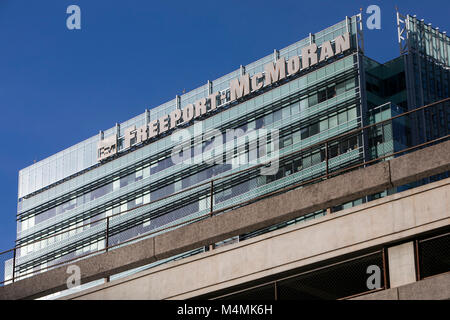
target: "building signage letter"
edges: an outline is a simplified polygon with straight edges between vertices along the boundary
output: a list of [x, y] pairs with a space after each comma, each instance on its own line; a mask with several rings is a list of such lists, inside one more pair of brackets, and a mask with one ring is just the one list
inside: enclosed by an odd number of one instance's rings
[[282, 59], [277, 60], [275, 64], [271, 62], [272, 63], [269, 63], [264, 66], [265, 74], [265, 86], [271, 85], [271, 84], [283, 79], [286, 77], [286, 63], [284, 58], [280, 58]]
[[231, 100], [233, 101], [236, 100], [241, 97], [249, 94], [250, 92], [250, 81], [249, 74], [245, 74], [238, 79], [234, 79], [230, 81]]
[[[284, 57], [264, 65], [264, 73], [260, 72], [255, 74], [250, 78], [250, 74], [245, 74], [230, 81], [228, 90], [224, 90], [210, 94], [205, 98], [201, 98], [194, 103], [186, 105], [182, 110], [178, 108], [158, 119], [151, 121], [146, 127], [145, 125], [137, 129], [134, 125], [126, 129], [124, 135], [124, 150], [129, 148], [134, 145], [155, 137], [174, 128], [179, 124], [184, 124], [188, 123], [192, 120], [203, 116], [216, 109], [225, 103], [235, 101], [265, 87], [269, 86], [286, 78], [326, 60], [351, 48], [351, 40], [349, 32], [335, 38], [334, 41], [326, 41], [322, 43], [319, 55], [317, 44], [314, 43], [301, 49], [301, 57], [296, 55], [292, 56], [286, 61]], [[97, 157], [98, 161], [102, 160], [113, 154], [117, 153], [117, 137], [98, 141]], [[208, 90], [213, 90], [210, 81]]]

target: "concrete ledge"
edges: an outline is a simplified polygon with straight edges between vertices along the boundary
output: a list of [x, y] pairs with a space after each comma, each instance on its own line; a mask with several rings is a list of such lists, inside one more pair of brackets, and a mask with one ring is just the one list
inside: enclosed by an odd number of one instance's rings
[[363, 295], [349, 299], [347, 300], [398, 300], [398, 288], [390, 288], [392, 289], [388, 289], [376, 292]]
[[62, 290], [67, 289], [67, 279], [71, 275], [67, 273], [68, 266], [75, 265], [79, 267], [82, 278], [82, 284], [99, 279], [146, 264], [156, 261], [154, 253], [154, 238], [144, 239], [144, 240], [103, 253], [70, 263], [19, 281], [0, 288], [0, 299], [32, 299]]
[[[391, 181], [394, 186], [398, 186], [417, 181], [424, 178], [448, 171], [450, 171], [450, 141], [447, 141], [422, 149], [416, 151], [400, 157], [390, 160], [390, 167]], [[440, 152], [444, 150], [448, 150], [445, 152]]]
[[[244, 233], [252, 231], [307, 214], [317, 210], [326, 208], [360, 198], [367, 195], [379, 192], [429, 174], [437, 174], [448, 170], [450, 161], [450, 140], [431, 147], [407, 155], [334, 177], [325, 181], [311, 185], [260, 201], [252, 204], [154, 237], [101, 254], [75, 262], [81, 268], [82, 284], [98, 279], [194, 249]], [[12, 284], [0, 287], [0, 299], [23, 299], [37, 297], [59, 291], [66, 286], [67, 274], [67, 265], [16, 282]]]
[[399, 300], [446, 300], [450, 299], [450, 272], [444, 274], [431, 277], [417, 282], [412, 284], [403, 286], [398, 288]]
[[413, 283], [395, 288], [385, 290], [370, 294], [368, 294], [350, 299], [351, 300], [450, 300], [450, 272], [438, 275]]
[[234, 210], [172, 231], [155, 237], [155, 253], [158, 259], [163, 259], [186, 251], [213, 243], [235, 236], [263, 228], [313, 212], [317, 210], [341, 204], [371, 194], [391, 188], [388, 162], [383, 162], [366, 168], [357, 170], [302, 188], [284, 193]]

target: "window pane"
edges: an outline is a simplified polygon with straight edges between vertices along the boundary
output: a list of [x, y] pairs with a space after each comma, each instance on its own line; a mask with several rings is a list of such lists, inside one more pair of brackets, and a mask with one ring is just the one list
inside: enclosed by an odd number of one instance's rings
[[274, 122], [278, 121], [282, 119], [282, 111], [280, 110], [278, 110], [274, 112], [273, 116], [273, 120]]
[[355, 87], [355, 79], [350, 79], [346, 81], [346, 89], [347, 91]]
[[320, 103], [326, 100], [327, 98], [326, 94], [326, 90], [322, 90], [318, 92], [318, 103]]
[[302, 128], [301, 131], [301, 138], [302, 140], [308, 138], [309, 136], [309, 134], [308, 127], [304, 128]]
[[308, 103], [309, 107], [311, 107], [317, 104], [318, 100], [317, 94], [315, 94], [311, 96], [308, 99]]
[[320, 152], [317, 152], [313, 154], [311, 158], [311, 164], [313, 165], [317, 164], [321, 162], [321, 156]]
[[347, 122], [347, 112], [345, 111], [338, 114], [338, 122], [339, 124], [343, 124], [343, 123]]
[[307, 156], [303, 158], [303, 167], [305, 167], [306, 168], [311, 166], [311, 156]]
[[328, 120], [326, 117], [324, 120], [323, 118], [320, 122], [319, 128], [320, 132], [322, 132], [328, 129]]
[[337, 84], [336, 88], [336, 92], [338, 96], [339, 95], [345, 92], [345, 87], [346, 83], [344, 82]]
[[284, 119], [288, 119], [290, 116], [291, 115], [290, 106], [283, 108], [282, 111], [282, 118]]
[[348, 120], [352, 120], [357, 118], [357, 111], [356, 107], [353, 108], [348, 110]]
[[336, 96], [336, 88], [333, 84], [333, 86], [327, 88], [327, 99], [328, 99], [332, 98]]
[[298, 101], [297, 103], [296, 103], [292, 105], [291, 106], [291, 111], [290, 111], [292, 115], [299, 113], [300, 109], [299, 111], [299, 107], [300, 105]]
[[337, 121], [337, 115], [333, 115], [335, 116], [331, 116], [329, 119], [329, 128], [333, 128], [333, 127], [337, 126], [338, 122]]
[[319, 123], [314, 123], [316, 124], [312, 124], [310, 127], [310, 136], [312, 136], [318, 133], [319, 133]]
[[300, 112], [303, 112], [308, 106], [308, 100], [306, 99], [304, 99], [300, 101]]

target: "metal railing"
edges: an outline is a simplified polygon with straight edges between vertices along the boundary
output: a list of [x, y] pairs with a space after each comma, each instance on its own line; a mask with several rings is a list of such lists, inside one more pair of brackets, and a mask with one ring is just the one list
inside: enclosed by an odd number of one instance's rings
[[[83, 219], [89, 221], [50, 235], [15, 247], [0, 253], [0, 272], [6, 274], [4, 268], [9, 268], [12, 272], [0, 284], [8, 284], [24, 278], [59, 266], [71, 262], [104, 252], [146, 238], [174, 229], [181, 226], [203, 220], [236, 208], [307, 185], [318, 182], [343, 173], [363, 167], [430, 145], [448, 140], [449, 136], [448, 128], [445, 135], [419, 145], [404, 148], [385, 153], [377, 151], [385, 141], [379, 141], [374, 145], [370, 145], [365, 147], [373, 150], [373, 160], [362, 161], [363, 143], [368, 141], [367, 137], [373, 137], [375, 132], [384, 132], [384, 128], [402, 117], [410, 117], [421, 111], [428, 111], [437, 106], [444, 105], [445, 122], [450, 115], [450, 97], [443, 100], [412, 110], [361, 128], [354, 129], [281, 156], [278, 162], [287, 163], [297, 156], [313, 152], [320, 152], [321, 161], [315, 164], [318, 169], [310, 178], [301, 180], [288, 179], [295, 174], [291, 173], [267, 183], [262, 186], [266, 186], [275, 181], [273, 188], [261, 194], [248, 191], [262, 187], [255, 182], [240, 189], [247, 193], [243, 201], [227, 205], [226, 201], [219, 202], [218, 192], [225, 190], [222, 181], [241, 178], [271, 162], [262, 163], [203, 182], [194, 185], [166, 196], [115, 214], [95, 220], [90, 217]], [[43, 263], [35, 263], [27, 267], [26, 272], [20, 271], [20, 259], [19, 254], [21, 249], [32, 244], [72, 233], [79, 234], [83, 231], [95, 229], [97, 227], [97, 233], [92, 236], [97, 242], [104, 241], [104, 246], [93, 250], [88, 249], [85, 254], [75, 254], [76, 248], [64, 255], [60, 254], [53, 259], [54, 263], [50, 265]], [[165, 212], [163, 207], [194, 193], [199, 194], [204, 202], [204, 208], [184, 215], [181, 219], [176, 210]], [[140, 220], [133, 225], [124, 215], [132, 211], [148, 215], [147, 223], [159, 219], [166, 219], [166, 223], [156, 230], [146, 231], [138, 228], [145, 222]], [[343, 163], [334, 160], [338, 157], [342, 156], [355, 150], [358, 155], [353, 161]], [[357, 145], [351, 147], [349, 138], [356, 138]], [[120, 233], [128, 232], [123, 239], [117, 238]], [[149, 216], [153, 210], [159, 210], [157, 215]], [[348, 144], [343, 146], [339, 143], [347, 140]], [[302, 167], [296, 174], [308, 169]], [[40, 270], [31, 270], [38, 265]], [[389, 137], [391, 142], [396, 137]], [[84, 247], [88, 247], [90, 242], [86, 243]], [[233, 187], [239, 187], [239, 183]], [[194, 202], [199, 200], [198, 196]]]

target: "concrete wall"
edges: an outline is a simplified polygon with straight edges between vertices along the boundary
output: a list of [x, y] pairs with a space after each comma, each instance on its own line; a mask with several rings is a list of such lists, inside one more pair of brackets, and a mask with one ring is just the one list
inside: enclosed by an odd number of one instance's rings
[[353, 298], [351, 300], [450, 300], [450, 272], [438, 275], [416, 282], [406, 285], [381, 291], [374, 293], [368, 294]]
[[[66, 297], [70, 299], [186, 299], [310, 264], [382, 244], [390, 243], [404, 239], [414, 235], [448, 225], [450, 221], [450, 179], [441, 181], [393, 195], [311, 221], [280, 229], [248, 240], [157, 267]], [[389, 271], [392, 276], [391, 285], [399, 286], [415, 280], [414, 257], [411, 241], [389, 248]], [[380, 293], [390, 297], [393, 292]], [[408, 293], [408, 297], [414, 293]]]
[[413, 242], [408, 242], [406, 243], [388, 248], [389, 273], [390, 287], [392, 288], [401, 286], [406, 284], [411, 283], [416, 281], [416, 269], [415, 265], [414, 244]]
[[[229, 212], [212, 217], [199, 222], [176, 229], [149, 239], [142, 240], [135, 244], [118, 248], [106, 253], [75, 262], [81, 268], [82, 284], [155, 261], [166, 258], [238, 235], [249, 232], [310, 213], [320, 209], [324, 209], [379, 192], [404, 183], [415, 181], [421, 178], [450, 170], [450, 140], [442, 143], [384, 162], [334, 177], [322, 182], [284, 193]], [[0, 299], [15, 299], [34, 298], [62, 290], [66, 287], [67, 273], [67, 265], [16, 282], [0, 288]], [[367, 233], [374, 227], [367, 223], [360, 228], [368, 228]], [[410, 221], [400, 215], [396, 223], [401, 224], [402, 220]], [[343, 224], [340, 228], [346, 230], [352, 226]], [[339, 242], [337, 237], [330, 242]], [[414, 209], [415, 204], [409, 206]], [[312, 234], [313, 239], [318, 237]], [[339, 233], [332, 236], [338, 237]]]

